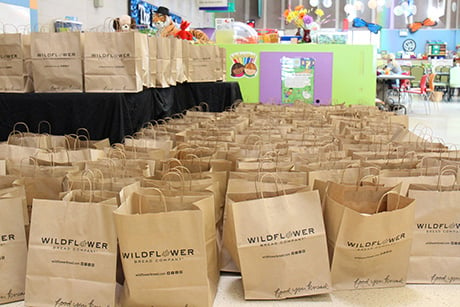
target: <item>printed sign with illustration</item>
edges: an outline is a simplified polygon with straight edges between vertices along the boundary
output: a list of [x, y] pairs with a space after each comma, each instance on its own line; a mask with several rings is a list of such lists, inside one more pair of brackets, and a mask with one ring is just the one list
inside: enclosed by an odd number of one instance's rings
[[231, 70], [231, 77], [236, 78], [241, 78], [245, 77], [248, 78], [252, 78], [257, 75], [258, 69], [256, 62], [257, 57], [255, 53], [249, 52], [237, 52], [239, 53], [234, 53], [230, 55], [232, 62], [230, 70]]
[[301, 57], [292, 58], [288, 57], [281, 57], [282, 103], [291, 103], [298, 102], [313, 103], [314, 99], [314, 82], [315, 58]]

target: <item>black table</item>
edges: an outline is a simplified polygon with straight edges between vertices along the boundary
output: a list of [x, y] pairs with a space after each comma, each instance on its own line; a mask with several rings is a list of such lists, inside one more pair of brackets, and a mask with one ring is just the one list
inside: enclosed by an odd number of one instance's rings
[[93, 140], [109, 138], [112, 143], [121, 142], [126, 135], [131, 135], [137, 131], [147, 122], [160, 119], [182, 112], [203, 102], [208, 104], [210, 112], [221, 112], [228, 108], [236, 101], [243, 99], [239, 86], [237, 82], [211, 82], [207, 83], [183, 83], [167, 88], [150, 88], [138, 93], [26, 93], [22, 94], [8, 93], [0, 93], [0, 141], [6, 141], [15, 123], [24, 121], [29, 127], [31, 132], [37, 132], [39, 121], [48, 121], [51, 125], [51, 131], [43, 124], [41, 132], [59, 135], [75, 133], [78, 128], [87, 128]]

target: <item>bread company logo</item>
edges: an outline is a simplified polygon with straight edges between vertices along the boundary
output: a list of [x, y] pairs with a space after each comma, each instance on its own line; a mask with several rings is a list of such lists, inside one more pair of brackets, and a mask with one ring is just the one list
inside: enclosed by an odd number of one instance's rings
[[397, 242], [406, 238], [406, 233], [402, 233], [395, 236], [387, 238], [383, 240], [378, 240], [359, 242], [347, 241], [347, 246], [352, 248], [359, 249], [368, 249], [386, 246]]
[[286, 241], [290, 241], [297, 240], [301, 239], [307, 236], [315, 234], [316, 232], [314, 228], [301, 228], [303, 229], [291, 230], [286, 232], [280, 233], [274, 233], [256, 236], [247, 237], [247, 242], [250, 244], [273, 245], [280, 243], [286, 243]]
[[0, 246], [5, 244], [6, 243], [10, 241], [12, 241], [16, 240], [15, 235], [13, 234], [0, 234]]
[[36, 57], [39, 58], [64, 58], [75, 57], [77, 56], [76, 52], [64, 52], [60, 53], [52, 52], [38, 52], [40, 53], [36, 53]]
[[131, 55], [128, 51], [128, 53], [120, 53], [116, 54], [108, 53], [92, 53], [90, 54], [90, 58], [107, 59], [120, 59], [127, 58], [131, 57]]
[[194, 256], [196, 254], [196, 250], [192, 248], [182, 248], [178, 249], [151, 250], [124, 252], [121, 253], [122, 259], [132, 260], [136, 263], [146, 263], [156, 261], [154, 262], [174, 261], [178, 261], [182, 260], [186, 257]]
[[15, 240], [15, 235], [13, 234], [1, 234], [0, 237], [0, 243], [3, 242], [11, 241]]
[[19, 59], [19, 58], [18, 54], [0, 54], [0, 60], [10, 60]]
[[74, 251], [89, 252], [94, 252], [98, 250], [109, 250], [109, 244], [108, 242], [89, 240], [80, 240], [65, 238], [42, 237], [40, 242], [44, 245], [51, 245], [55, 249], [68, 250], [73, 249]]
[[418, 230], [424, 230], [428, 233], [429, 232], [456, 232], [456, 233], [460, 232], [460, 223], [417, 223], [416, 226]]

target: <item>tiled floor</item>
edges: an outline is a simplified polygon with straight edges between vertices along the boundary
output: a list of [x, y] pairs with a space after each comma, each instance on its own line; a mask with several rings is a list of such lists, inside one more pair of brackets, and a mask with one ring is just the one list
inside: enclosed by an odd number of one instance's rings
[[[245, 301], [242, 287], [241, 276], [228, 274], [222, 274], [216, 299], [213, 306], [226, 306], [307, 306], [366, 306], [379, 307], [409, 306], [420, 307], [431, 306], [435, 307], [446, 306], [460, 306], [460, 285], [409, 285], [399, 288], [375, 289], [347, 291], [337, 291], [330, 294], [279, 301]], [[414, 100], [409, 115], [409, 129], [416, 132], [427, 131], [434, 138], [441, 138], [445, 143], [458, 144], [460, 149], [460, 99], [456, 98], [453, 102], [447, 102], [431, 103], [431, 113], [427, 115], [422, 101]], [[24, 307], [24, 302], [3, 305], [7, 307]]]

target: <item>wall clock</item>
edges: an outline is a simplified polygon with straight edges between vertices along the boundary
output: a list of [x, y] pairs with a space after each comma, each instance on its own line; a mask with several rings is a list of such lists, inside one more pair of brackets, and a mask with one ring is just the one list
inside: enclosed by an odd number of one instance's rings
[[410, 52], [414, 51], [416, 47], [416, 43], [415, 40], [411, 39], [407, 39], [403, 42], [402, 46], [404, 51], [409, 52]]

